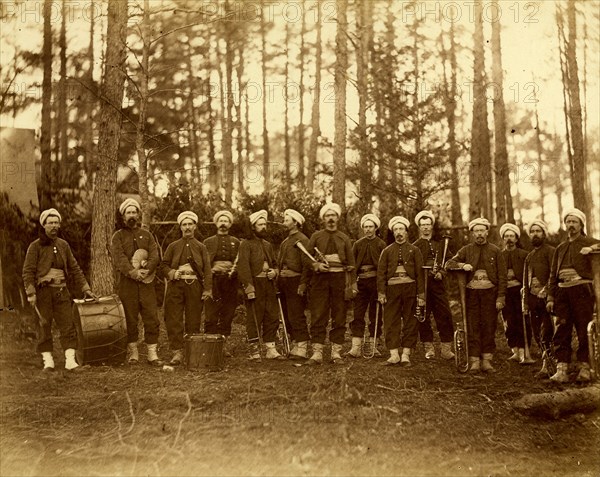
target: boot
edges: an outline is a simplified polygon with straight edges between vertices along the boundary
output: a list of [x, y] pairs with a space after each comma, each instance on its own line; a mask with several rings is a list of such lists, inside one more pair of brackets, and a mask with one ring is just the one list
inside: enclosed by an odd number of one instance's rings
[[473, 356], [469, 356], [469, 361], [470, 365], [468, 371], [472, 373], [478, 373], [480, 370], [480, 361], [479, 357]]
[[44, 365], [43, 371], [46, 372], [51, 372], [55, 370], [55, 365], [52, 354], [51, 352], [42, 352], [43, 363]]
[[520, 360], [519, 352], [519, 348], [515, 347], [512, 348], [513, 355], [508, 358], [507, 360], [510, 361], [514, 361], [519, 362]]
[[568, 367], [568, 363], [564, 363], [560, 362], [557, 365], [557, 370], [555, 374], [550, 377], [550, 380], [559, 383], [568, 383], [569, 381], [569, 377], [567, 373]]
[[381, 365], [386, 366], [398, 365], [399, 364], [401, 359], [400, 357], [398, 348], [394, 348], [396, 349], [390, 349], [390, 358]]
[[435, 351], [434, 346], [432, 342], [425, 342], [423, 343], [425, 354], [425, 358], [429, 360], [434, 358], [435, 356]]
[[481, 368], [482, 371], [488, 373], [493, 373], [497, 370], [492, 366], [491, 361], [493, 357], [493, 353], [483, 353], [482, 355]]
[[307, 350], [308, 342], [306, 341], [301, 341], [303, 342], [299, 342], [295, 343], [293, 349], [291, 350], [289, 358], [293, 360], [296, 359], [306, 359], [307, 357]]
[[265, 342], [266, 352], [266, 359], [271, 360], [283, 360], [286, 358], [280, 354], [277, 350], [276, 347], [275, 342], [267, 342], [266, 344]]
[[308, 361], [307, 362], [308, 365], [318, 365], [322, 364], [323, 358], [323, 346], [325, 345], [318, 343], [313, 343], [312, 346], [312, 355]]
[[352, 337], [352, 342], [351, 349], [344, 355], [355, 358], [360, 358], [362, 353], [362, 350], [363, 338], [359, 337]]
[[587, 382], [591, 381], [591, 374], [590, 367], [589, 363], [585, 362], [581, 362], [583, 363], [580, 363], [580, 369], [576, 379], [577, 382]]
[[261, 360], [260, 348], [258, 343], [250, 343], [249, 346], [248, 360], [253, 361], [260, 362]]
[[75, 349], [71, 348], [65, 350], [65, 369], [69, 371], [78, 371], [81, 369], [76, 361], [75, 356]]
[[406, 367], [411, 367], [412, 365], [410, 361], [410, 357], [411, 349], [409, 348], [403, 348], [403, 349], [400, 362], [401, 366]]
[[453, 353], [451, 348], [452, 344], [451, 342], [442, 342], [441, 345], [441, 356], [442, 358], [447, 360], [451, 360], [455, 358], [455, 354]]
[[535, 374], [535, 377], [539, 379], [544, 379], [548, 378], [547, 358], [543, 358], [542, 364], [542, 368]]
[[137, 342], [132, 342], [127, 344], [128, 352], [129, 356], [128, 363], [131, 365], [138, 364], [139, 360], [139, 356]]
[[162, 366], [163, 362], [158, 358], [157, 351], [157, 345], [156, 343], [154, 344], [147, 344], [147, 363], [153, 366]]
[[169, 363], [172, 367], [173, 366], [181, 365], [183, 358], [183, 354], [181, 349], [173, 351], [173, 355]]
[[343, 359], [341, 355], [343, 345], [341, 344], [332, 343], [331, 356], [331, 358], [334, 364], [341, 364], [343, 363]]

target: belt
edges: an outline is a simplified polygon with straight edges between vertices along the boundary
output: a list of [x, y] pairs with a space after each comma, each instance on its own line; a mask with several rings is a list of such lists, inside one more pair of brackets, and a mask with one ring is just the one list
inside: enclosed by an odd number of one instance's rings
[[559, 288], [566, 288], [587, 284], [592, 284], [593, 282], [592, 280], [586, 279], [574, 279], [576, 280], [571, 280], [559, 282], [558, 285]]
[[359, 274], [358, 277], [363, 279], [376, 277], [377, 275], [377, 274], [376, 270], [371, 270]]
[[342, 267], [331, 267], [326, 271], [330, 273], [336, 273], [343, 272], [346, 270]]
[[196, 272], [184, 270], [180, 270], [181, 275], [183, 276], [197, 278], [197, 277], [195, 273]]
[[279, 275], [282, 278], [296, 277], [301, 275], [301, 273], [294, 271], [290, 269], [282, 269]]
[[66, 286], [66, 280], [58, 279], [54, 278], [40, 283], [37, 287], [39, 288], [43, 288], [47, 286], [56, 287], [62, 287]]

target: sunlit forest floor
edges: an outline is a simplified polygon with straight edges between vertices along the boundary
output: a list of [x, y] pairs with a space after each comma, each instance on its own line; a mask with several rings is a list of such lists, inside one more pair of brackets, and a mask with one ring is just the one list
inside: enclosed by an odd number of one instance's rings
[[[318, 367], [295, 366], [293, 361], [248, 363], [242, 312], [236, 320], [231, 342], [234, 353], [221, 372], [188, 371], [184, 366], [169, 372], [143, 364], [135, 366], [94, 366], [76, 374], [59, 371], [64, 362], [58, 358], [56, 373], [43, 373], [33, 342], [25, 337], [3, 316], [0, 373], [1, 410], [0, 475], [386, 475], [511, 476], [520, 475], [597, 476], [600, 462], [597, 444], [600, 440], [600, 414], [575, 414], [552, 422], [524, 416], [512, 409], [512, 402], [524, 394], [552, 391], [558, 386], [533, 378], [540, 365], [537, 349], [532, 350], [539, 362], [529, 368], [507, 362], [506, 342], [499, 329], [494, 376], [457, 374], [453, 363], [439, 359], [425, 361], [420, 343], [415, 352], [412, 368], [382, 367], [383, 359], [348, 360], [342, 365], [325, 364]], [[166, 359], [170, 357], [164, 338], [160, 356]]]

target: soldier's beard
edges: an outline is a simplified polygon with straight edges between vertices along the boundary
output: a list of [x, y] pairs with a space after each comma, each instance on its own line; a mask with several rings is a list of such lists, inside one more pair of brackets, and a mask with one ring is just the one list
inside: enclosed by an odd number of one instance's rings
[[133, 218], [129, 218], [126, 223], [129, 228], [134, 228], [137, 224], [137, 219]]
[[260, 231], [255, 231], [255, 235], [259, 238], [263, 239], [267, 237], [267, 232], [264, 230]]
[[544, 240], [545, 239], [536, 236], [531, 238], [531, 242], [534, 247], [537, 247], [543, 244]]

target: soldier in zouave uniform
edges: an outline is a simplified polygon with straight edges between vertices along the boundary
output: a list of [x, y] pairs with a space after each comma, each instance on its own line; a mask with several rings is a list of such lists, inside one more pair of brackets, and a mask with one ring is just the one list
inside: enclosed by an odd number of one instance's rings
[[[507, 268], [507, 285], [505, 306], [502, 311], [506, 327], [505, 334], [507, 342], [513, 353], [508, 360], [526, 364], [525, 355], [525, 339], [530, 346], [531, 336], [524, 336], [522, 300], [522, 291], [524, 279], [523, 275], [525, 260], [528, 254], [524, 249], [517, 247], [521, 232], [518, 226], [510, 223], [505, 223], [500, 227], [499, 234], [504, 243], [504, 248], [502, 252]], [[527, 327], [529, 330], [531, 324], [527, 323]]]
[[250, 215], [249, 219], [252, 229], [252, 238], [242, 241], [239, 248], [238, 275], [246, 297], [246, 305], [248, 312], [246, 322], [248, 341], [250, 345], [249, 360], [256, 361], [261, 361], [260, 348], [261, 336], [266, 348], [266, 359], [285, 359], [276, 349], [276, 335], [279, 324], [279, 315], [275, 284], [278, 273], [276, 267], [274, 254], [271, 243], [265, 240], [267, 228], [267, 220], [268, 214], [264, 209]]
[[73, 319], [71, 305], [71, 297], [67, 288], [67, 277], [71, 276], [76, 284], [83, 292], [86, 297], [96, 299], [67, 242], [58, 237], [62, 217], [56, 209], [52, 208], [41, 212], [39, 222], [43, 229], [37, 239], [29, 245], [24, 262], [22, 274], [28, 301], [40, 314], [40, 335], [37, 350], [42, 356], [45, 372], [54, 371], [55, 364], [53, 359], [52, 320], [56, 323], [60, 331], [60, 342], [65, 354], [65, 369], [69, 371], [77, 371], [81, 370], [75, 359], [75, 349], [77, 345], [76, 329]]
[[[435, 215], [430, 210], [423, 210], [416, 215], [415, 222], [420, 232], [420, 238], [413, 243], [421, 252], [424, 264], [433, 268], [425, 270], [425, 280], [427, 280], [426, 312], [432, 311], [441, 342], [441, 357], [449, 360], [455, 358], [452, 351], [453, 329], [452, 316], [449, 304], [445, 280], [446, 271], [442, 267], [442, 261], [444, 253], [444, 244], [433, 239], [433, 226], [435, 222]], [[432, 359], [436, 356], [433, 344], [433, 332], [430, 319], [426, 316], [424, 321], [418, 324], [419, 332], [419, 337], [424, 346], [426, 359]], [[446, 256], [450, 256], [449, 249]], [[436, 269], [434, 274], [434, 266]]]
[[312, 354], [307, 363], [311, 365], [321, 364], [323, 360], [323, 351], [327, 326], [330, 316], [332, 323], [329, 335], [331, 345], [331, 358], [334, 363], [343, 363], [341, 352], [344, 344], [346, 325], [346, 315], [349, 297], [344, 293], [348, 285], [356, 291], [355, 261], [350, 238], [338, 229], [338, 225], [341, 214], [341, 207], [334, 203], [327, 203], [320, 210], [320, 217], [326, 227], [312, 234], [307, 249], [314, 257], [317, 250], [322, 253], [327, 263], [306, 261], [306, 269], [310, 271], [310, 285], [309, 304], [311, 312], [311, 325], [310, 330], [312, 350]]
[[473, 243], [468, 244], [461, 248], [454, 257], [447, 262], [447, 268], [461, 268], [468, 272], [466, 295], [467, 335], [470, 365], [469, 372], [476, 372], [482, 371], [487, 373], [496, 372], [491, 363], [496, 346], [495, 341], [495, 335], [497, 324], [497, 312], [504, 309], [507, 279], [507, 273], [506, 264], [499, 248], [487, 242], [490, 225], [488, 220], [482, 217], [471, 220], [469, 227], [473, 237]]
[[385, 247], [385, 242], [375, 234], [381, 224], [380, 219], [375, 215], [370, 213], [361, 217], [360, 225], [365, 235], [353, 244], [353, 252], [356, 263], [358, 292], [354, 302], [354, 308], [353, 319], [350, 326], [352, 334], [352, 347], [345, 355], [356, 358], [361, 358], [365, 324], [365, 316], [368, 309], [369, 315], [369, 345], [368, 349], [374, 350], [375, 356], [380, 356], [374, 336], [380, 337], [382, 328], [383, 316], [379, 316], [376, 331], [377, 281], [377, 267], [381, 253]]
[[549, 281], [549, 289], [547, 301], [547, 310], [557, 316], [557, 324], [553, 340], [556, 348], [557, 372], [549, 379], [563, 384], [570, 380], [567, 372], [572, 353], [571, 342], [574, 327], [578, 338], [577, 360], [579, 364], [578, 382], [587, 382], [591, 379], [587, 330], [588, 323], [593, 319], [594, 297], [592, 286], [593, 278], [590, 259], [587, 255], [593, 250], [598, 250], [600, 241], [585, 235], [586, 216], [580, 209], [573, 208], [563, 215], [569, 238], [558, 245], [553, 256]]
[[181, 365], [183, 358], [183, 345], [184, 329], [186, 334], [198, 334], [201, 330], [201, 319], [203, 307], [203, 302], [211, 296], [212, 284], [212, 276], [209, 256], [205, 245], [196, 239], [194, 235], [198, 220], [198, 215], [191, 211], [184, 211], [176, 218], [182, 233], [181, 238], [171, 243], [167, 248], [160, 266], [160, 274], [168, 280], [164, 310], [165, 322], [171, 350], [173, 354], [170, 365]]
[[288, 231], [288, 235], [281, 244], [277, 263], [279, 272], [278, 285], [280, 293], [280, 299], [288, 331], [293, 344], [290, 354], [290, 359], [305, 359], [307, 355], [307, 349], [309, 337], [307, 322], [305, 315], [306, 301], [304, 296], [306, 288], [306, 284], [301, 283], [303, 266], [303, 254], [295, 245], [298, 241], [306, 248], [308, 244], [308, 237], [300, 231], [300, 227], [305, 223], [305, 217], [294, 209], [285, 209], [283, 222]]
[[[382, 365], [399, 365], [407, 367], [411, 366], [410, 357], [411, 349], [416, 346], [417, 338], [417, 318], [415, 317], [416, 307], [424, 305], [424, 283], [423, 262], [420, 250], [408, 242], [408, 233], [409, 221], [405, 217], [395, 216], [388, 222], [388, 228], [393, 233], [395, 241], [383, 250], [378, 265], [377, 278], [378, 300], [385, 306], [384, 315], [384, 329], [386, 346], [390, 352], [390, 358]], [[398, 353], [402, 346], [402, 356]]]
[[[212, 296], [206, 300], [206, 311], [205, 332], [209, 334], [221, 334], [227, 339], [231, 334], [233, 320], [238, 302], [238, 297], [237, 293], [239, 285], [234, 265], [237, 257], [240, 242], [237, 238], [230, 235], [229, 231], [233, 223], [233, 214], [226, 210], [220, 210], [213, 215], [213, 222], [217, 228], [217, 233], [205, 239], [204, 244], [208, 250], [212, 274]], [[232, 357], [229, 349], [225, 348], [224, 353], [226, 357]]]
[[111, 254], [113, 265], [117, 273], [117, 282], [118, 294], [123, 305], [126, 319], [128, 346], [129, 364], [135, 364], [139, 363], [138, 345], [138, 318], [140, 314], [144, 325], [144, 337], [147, 348], [147, 363], [154, 366], [162, 366], [162, 361], [158, 358], [157, 349], [159, 326], [155, 288], [153, 282], [153, 277], [159, 264], [159, 256], [156, 241], [149, 231], [139, 225], [141, 207], [136, 200], [129, 198], [120, 203], [119, 210], [125, 223], [124, 227], [116, 231], [112, 237]]
[[[552, 319], [546, 308], [546, 301], [552, 258], [555, 248], [545, 242], [549, 231], [546, 223], [540, 220], [535, 220], [530, 224], [529, 233], [534, 249], [526, 256], [523, 274], [524, 313], [529, 313], [534, 337], [542, 348], [551, 349], [554, 330]], [[535, 375], [540, 378], [548, 376], [546, 357], [544, 356], [541, 370]]]

